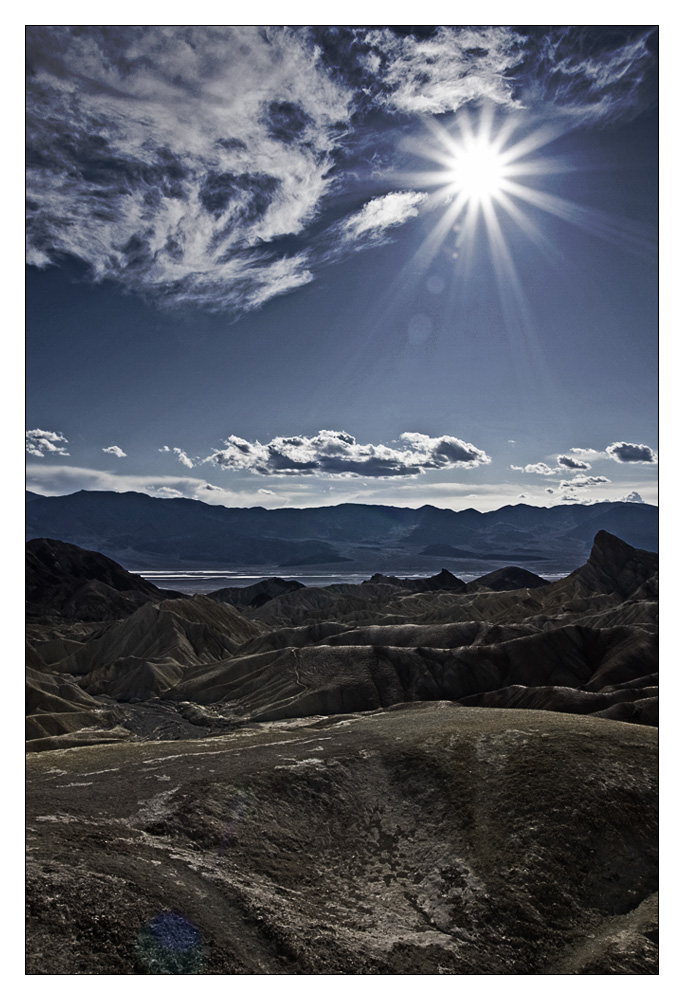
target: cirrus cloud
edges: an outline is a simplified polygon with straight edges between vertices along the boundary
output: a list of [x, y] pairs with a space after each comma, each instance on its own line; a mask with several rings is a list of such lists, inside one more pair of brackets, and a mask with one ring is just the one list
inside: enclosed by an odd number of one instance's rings
[[406, 432], [401, 435], [397, 447], [375, 444], [359, 444], [353, 436], [341, 431], [322, 430], [313, 436], [278, 437], [266, 444], [251, 442], [234, 435], [225, 440], [223, 448], [215, 451], [205, 460], [230, 470], [251, 472], [258, 475], [271, 476], [311, 475], [348, 478], [363, 477], [374, 478], [413, 477], [432, 470], [475, 467], [492, 461], [485, 452], [466, 442], [451, 436], [432, 437], [417, 432]]
[[392, 192], [374, 199], [352, 217], [346, 213], [344, 195], [372, 177], [378, 155], [388, 168], [394, 157], [393, 130], [409, 116], [440, 115], [482, 101], [558, 116], [573, 124], [633, 116], [641, 106], [653, 63], [647, 30], [626, 26], [621, 37], [570, 26], [530, 29], [527, 35], [509, 26], [437, 26], [433, 28], [370, 28], [362, 26], [28, 26], [26, 35], [27, 79], [27, 261], [40, 268], [68, 257], [82, 261], [93, 281], [112, 280], [159, 303], [241, 313], [312, 282], [319, 268], [356, 249], [384, 242], [388, 231], [415, 215], [421, 193]]
[[375, 71], [385, 90], [384, 101], [390, 107], [406, 113], [437, 114], [456, 110], [471, 101], [485, 98], [503, 105], [515, 105], [510, 73], [522, 60], [525, 37], [505, 26], [485, 26], [465, 27], [457, 31], [447, 26], [439, 26], [430, 37], [400, 36], [387, 28], [368, 32], [363, 40], [372, 47], [367, 57], [367, 65]]

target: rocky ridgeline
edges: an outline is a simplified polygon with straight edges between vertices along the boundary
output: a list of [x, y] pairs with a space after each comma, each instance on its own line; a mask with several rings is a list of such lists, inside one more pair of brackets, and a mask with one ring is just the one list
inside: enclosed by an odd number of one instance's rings
[[[210, 595], [173, 598], [101, 556], [56, 541], [29, 542], [28, 596], [34, 616], [42, 606], [48, 618], [29, 627], [29, 661], [35, 672], [27, 732], [31, 749], [48, 749], [82, 741], [81, 729], [90, 728], [90, 739], [117, 737], [149, 734], [150, 702], [163, 720], [161, 731], [177, 738], [188, 734], [188, 717], [212, 734], [246, 722], [374, 710], [406, 702], [447, 699], [469, 705], [540, 708], [652, 724], [657, 722], [656, 558], [600, 531], [587, 563], [563, 580], [550, 584], [514, 566], [499, 570], [467, 585], [446, 571], [421, 581], [376, 575], [363, 584], [308, 588], [289, 580], [267, 580], [238, 592], [233, 588]], [[56, 712], [48, 694], [60, 677], [94, 700], [96, 725], [84, 724], [81, 708], [67, 696], [64, 712]], [[86, 593], [86, 621], [74, 621], [78, 595]], [[87, 616], [97, 608], [99, 623], [88, 628]], [[39, 697], [43, 677], [46, 700]], [[510, 589], [523, 580], [528, 586]]]

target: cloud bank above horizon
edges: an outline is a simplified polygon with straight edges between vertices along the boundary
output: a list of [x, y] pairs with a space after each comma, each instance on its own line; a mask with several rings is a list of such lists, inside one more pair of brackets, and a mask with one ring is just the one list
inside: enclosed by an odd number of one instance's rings
[[244, 471], [263, 476], [315, 475], [325, 477], [363, 477], [380, 479], [417, 476], [431, 470], [462, 468], [470, 469], [492, 461], [487, 454], [473, 445], [452, 436], [431, 437], [422, 433], [406, 432], [400, 435], [400, 443], [404, 447], [395, 448], [380, 444], [359, 444], [353, 436], [342, 431], [322, 430], [313, 436], [278, 437], [266, 444], [247, 441], [234, 435], [224, 441], [224, 447], [213, 452], [205, 461], [233, 471]]

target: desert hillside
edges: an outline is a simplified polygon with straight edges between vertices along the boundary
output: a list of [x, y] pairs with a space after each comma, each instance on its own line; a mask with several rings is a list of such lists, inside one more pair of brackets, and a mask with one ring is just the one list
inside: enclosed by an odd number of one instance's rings
[[54, 539], [29, 543], [27, 686], [28, 949], [30, 974], [656, 975], [657, 557], [601, 530], [585, 565], [552, 584], [512, 565], [466, 584], [445, 570], [419, 581], [377, 574], [364, 584], [309, 588], [278, 578], [247, 588], [191, 597], [160, 591], [100, 555]]

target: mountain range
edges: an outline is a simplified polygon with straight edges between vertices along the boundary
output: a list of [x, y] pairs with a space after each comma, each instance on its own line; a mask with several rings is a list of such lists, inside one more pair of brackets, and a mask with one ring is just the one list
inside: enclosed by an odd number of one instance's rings
[[657, 552], [658, 509], [652, 505], [622, 502], [562, 505], [548, 508], [517, 504], [482, 513], [473, 509], [457, 511], [426, 506], [417, 509], [359, 504], [303, 509], [228, 508], [188, 499], [154, 498], [144, 494], [82, 491], [70, 495], [49, 497], [27, 492], [26, 540], [41, 537], [58, 539], [105, 554], [129, 569], [208, 567], [259, 567], [286, 568], [291, 572], [306, 566], [335, 567], [342, 564], [347, 571], [396, 572], [407, 566], [429, 572], [437, 563], [480, 560], [508, 564], [549, 560], [562, 565], [567, 572], [588, 557], [595, 533], [604, 529], [640, 549]]

